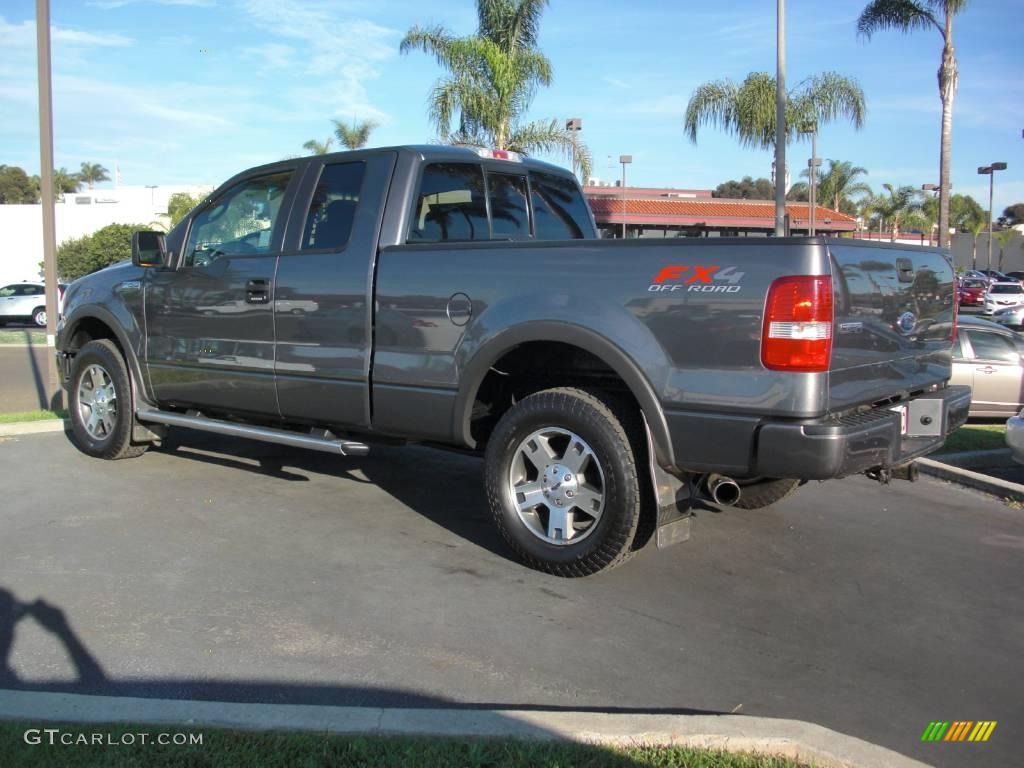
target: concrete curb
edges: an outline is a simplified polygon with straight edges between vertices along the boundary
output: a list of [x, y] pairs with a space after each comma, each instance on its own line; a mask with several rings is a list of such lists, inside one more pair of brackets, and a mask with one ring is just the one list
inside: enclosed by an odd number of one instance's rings
[[984, 492], [1005, 499], [1024, 502], [1024, 485], [1015, 483], [956, 466], [931, 459], [921, 458], [916, 461], [919, 472], [941, 479]]
[[69, 421], [60, 419], [48, 419], [36, 421], [18, 422], [7, 424], [0, 424], [0, 437], [8, 437], [66, 431], [70, 425]]
[[340, 733], [533, 738], [569, 740], [606, 745], [655, 744], [778, 755], [824, 768], [928, 768], [925, 764], [903, 756], [898, 753], [814, 724], [794, 720], [727, 715], [709, 716], [594, 713], [590, 712], [447, 709], [394, 709], [304, 705], [253, 704], [99, 696], [21, 691], [0, 691], [0, 718], [34, 722], [121, 723], [276, 730], [295, 730]]
[[995, 449], [978, 451], [969, 451], [944, 454], [932, 454], [931, 459], [962, 468], [971, 469], [1002, 468], [1016, 466], [1010, 448]]

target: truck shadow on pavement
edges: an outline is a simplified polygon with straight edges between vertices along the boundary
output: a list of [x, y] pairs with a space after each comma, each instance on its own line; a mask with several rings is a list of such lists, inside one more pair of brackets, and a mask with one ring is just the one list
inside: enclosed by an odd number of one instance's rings
[[[108, 677], [97, 657], [87, 649], [75, 632], [69, 619], [63, 610], [41, 598], [28, 602], [19, 601], [8, 589], [0, 587], [0, 690], [63, 693], [103, 696], [227, 702], [384, 708], [382, 707], [427, 709], [431, 708], [485, 710], [610, 712], [628, 714], [728, 714], [723, 712], [685, 708], [646, 709], [617, 707], [583, 707], [535, 706], [488, 702], [459, 702], [410, 690], [339, 685], [242, 680], [142, 678], [121, 681]], [[18, 623], [30, 618], [58, 640], [74, 668], [76, 679], [39, 681], [19, 673], [15, 666], [15, 631]], [[542, 728], [533, 735], [544, 735]]]

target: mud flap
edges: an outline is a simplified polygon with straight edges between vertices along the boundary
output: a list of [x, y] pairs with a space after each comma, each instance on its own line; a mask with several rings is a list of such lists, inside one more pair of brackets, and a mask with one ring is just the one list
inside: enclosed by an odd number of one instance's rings
[[692, 496], [690, 483], [667, 472], [659, 466], [656, 459], [650, 430], [644, 418], [650, 472], [657, 505], [657, 524], [655, 536], [657, 547], [661, 549], [686, 541], [690, 538], [692, 514], [689, 509]]

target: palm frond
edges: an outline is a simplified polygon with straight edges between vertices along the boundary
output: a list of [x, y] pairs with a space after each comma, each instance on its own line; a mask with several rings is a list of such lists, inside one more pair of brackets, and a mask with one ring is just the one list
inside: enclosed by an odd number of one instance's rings
[[323, 142], [313, 139], [306, 142], [302, 145], [304, 149], [315, 155], [322, 155], [330, 152], [333, 141], [332, 137], [327, 137]]
[[368, 120], [357, 122], [353, 119], [352, 125], [348, 125], [338, 120], [333, 120], [335, 135], [341, 145], [351, 150], [360, 149], [366, 145], [371, 134], [379, 125], [374, 121]]
[[693, 93], [688, 103], [684, 123], [685, 130], [692, 143], [696, 143], [699, 127], [704, 126], [717, 127], [728, 132], [735, 132], [737, 124], [737, 98], [738, 88], [734, 82], [726, 79], [701, 84]]
[[795, 131], [805, 124], [821, 124], [834, 122], [840, 119], [846, 119], [857, 129], [863, 127], [866, 110], [866, 102], [863, 90], [856, 80], [833, 72], [825, 72], [806, 79], [799, 84], [790, 95], [791, 109], [797, 120], [790, 124], [791, 131]]
[[[916, 0], [873, 0], [864, 9], [858, 19], [857, 24], [858, 35], [867, 40], [877, 31], [888, 30], [896, 30], [908, 33], [919, 30], [924, 30], [934, 27], [942, 34], [943, 28], [931, 10], [923, 3]], [[930, 0], [929, 4], [936, 6], [940, 4]]]

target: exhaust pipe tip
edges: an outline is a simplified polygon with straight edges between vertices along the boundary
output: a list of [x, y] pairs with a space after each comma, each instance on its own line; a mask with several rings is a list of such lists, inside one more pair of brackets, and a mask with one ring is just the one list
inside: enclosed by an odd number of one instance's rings
[[724, 506], [733, 506], [740, 500], [742, 491], [739, 485], [731, 478], [720, 475], [709, 475], [707, 482], [707, 490], [710, 497], [715, 503]]

